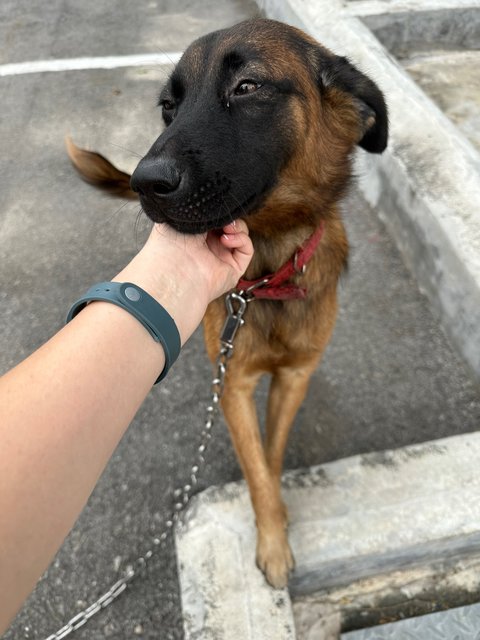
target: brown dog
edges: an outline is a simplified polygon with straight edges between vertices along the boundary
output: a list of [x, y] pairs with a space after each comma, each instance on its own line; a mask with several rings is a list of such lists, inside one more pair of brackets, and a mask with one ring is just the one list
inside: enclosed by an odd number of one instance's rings
[[[277, 22], [258, 19], [203, 37], [192, 44], [178, 63], [160, 97], [166, 128], [130, 178], [99, 155], [68, 146], [71, 159], [85, 180], [119, 195], [140, 198], [143, 209], [153, 221], [164, 221], [183, 233], [198, 233], [217, 228], [238, 217], [246, 219], [256, 252], [245, 277], [252, 280], [277, 272], [290, 259], [292, 268], [287, 271], [287, 282], [272, 286], [272, 281], [254, 290], [261, 295], [249, 304], [228, 369], [222, 406], [239, 461], [249, 487], [258, 529], [257, 561], [272, 586], [284, 587], [294, 562], [287, 538], [287, 513], [280, 494], [282, 462], [290, 427], [307, 390], [308, 383], [332, 334], [337, 311], [336, 286], [347, 259], [348, 244], [337, 206], [351, 176], [351, 154], [357, 144], [370, 152], [381, 153], [387, 144], [387, 113], [383, 96], [375, 84], [347, 61], [327, 50], [301, 31]], [[209, 306], [204, 321], [206, 344], [210, 359], [216, 359], [226, 306], [220, 298]], [[255, 387], [262, 374], [271, 374], [265, 442], [261, 440], [253, 397]], [[307, 242], [307, 254], [312, 254], [304, 274], [301, 263], [310, 257], [297, 252]]]

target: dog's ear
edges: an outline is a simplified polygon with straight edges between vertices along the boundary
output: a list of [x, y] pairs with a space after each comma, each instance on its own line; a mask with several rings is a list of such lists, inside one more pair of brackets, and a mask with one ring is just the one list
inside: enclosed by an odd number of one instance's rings
[[322, 51], [319, 73], [320, 91], [334, 87], [352, 96], [358, 109], [362, 128], [361, 137], [357, 144], [370, 153], [382, 153], [386, 147], [388, 139], [388, 116], [386, 103], [383, 94], [374, 82], [350, 63], [347, 58], [333, 55], [327, 56]]

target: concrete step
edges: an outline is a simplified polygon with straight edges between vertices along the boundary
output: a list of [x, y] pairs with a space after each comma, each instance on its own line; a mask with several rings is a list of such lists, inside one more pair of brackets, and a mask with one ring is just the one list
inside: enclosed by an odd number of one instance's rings
[[[299, 601], [321, 591], [333, 590], [359, 580], [400, 570], [441, 564], [447, 558], [470, 557], [480, 552], [480, 516], [478, 460], [480, 455], [480, 434], [470, 434], [390, 451], [348, 458], [309, 469], [289, 472], [283, 478], [283, 493], [290, 515], [289, 539], [297, 562], [288, 590], [278, 591], [270, 588], [255, 565], [255, 526], [247, 489], [242, 481], [208, 489], [193, 499], [176, 534], [176, 540], [186, 639], [259, 640], [291, 640], [296, 637], [295, 625], [303, 629], [301, 638], [333, 640], [338, 634], [322, 636], [307, 627], [301, 613], [294, 619], [291, 600]], [[341, 624], [341, 603], [336, 620]]]

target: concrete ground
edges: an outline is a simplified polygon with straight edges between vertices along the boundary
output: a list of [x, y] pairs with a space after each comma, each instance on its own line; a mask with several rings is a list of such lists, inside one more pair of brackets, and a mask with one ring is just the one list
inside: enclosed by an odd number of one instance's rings
[[402, 60], [402, 65], [412, 76], [415, 81], [432, 99], [474, 145], [480, 151], [480, 51], [476, 50], [468, 51], [436, 51], [414, 55]]
[[[2, 93], [0, 174], [2, 187], [0, 196], [0, 371], [5, 371], [46, 340], [61, 324], [72, 301], [92, 283], [113, 276], [142, 243], [147, 227], [136, 206], [105, 198], [78, 180], [67, 160], [63, 145], [63, 134], [70, 133], [79, 144], [96, 148], [126, 169], [132, 169], [158, 133], [160, 118], [154, 102], [169, 68], [128, 68], [36, 74], [0, 78]], [[286, 461], [286, 468], [309, 466], [360, 453], [385, 449], [476, 430], [480, 422], [480, 389], [448, 343], [376, 215], [353, 189], [345, 205], [345, 218], [352, 246], [350, 266], [341, 283], [341, 310], [335, 335], [295, 424]], [[151, 392], [104, 474], [79, 521], [4, 640], [46, 637], [113, 583], [128, 563], [144, 550], [169, 513], [170, 490], [185, 481], [202, 427], [210, 370], [198, 330], [164, 384]], [[0, 64], [41, 59], [180, 51], [196, 36], [257, 13], [253, 1], [151, 2], [57, 1], [46, 4], [34, 0], [6, 1], [0, 5]], [[182, 638], [181, 619], [174, 553], [172, 547], [154, 563], [146, 576], [120, 599], [76, 634], [76, 638]], [[218, 425], [199, 488], [241, 477], [225, 429]], [[265, 404], [265, 384], [258, 390], [260, 405]]]

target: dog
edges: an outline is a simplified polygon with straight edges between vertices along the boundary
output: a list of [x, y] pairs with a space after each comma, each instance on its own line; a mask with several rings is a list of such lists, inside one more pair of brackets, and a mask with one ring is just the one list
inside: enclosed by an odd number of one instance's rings
[[[197, 39], [186, 51], [161, 92], [159, 104], [166, 127], [130, 177], [101, 156], [68, 144], [70, 158], [84, 179], [115, 195], [139, 199], [144, 212], [155, 222], [166, 222], [181, 233], [200, 233], [223, 226], [239, 217], [245, 220], [256, 252], [241, 284], [255, 299], [245, 311], [245, 324], [238, 333], [226, 376], [222, 407], [239, 462], [249, 488], [257, 526], [256, 562], [273, 588], [284, 588], [295, 562], [287, 538], [287, 511], [281, 497], [280, 484], [284, 452], [291, 426], [333, 330], [337, 311], [337, 282], [347, 262], [348, 244], [338, 205], [350, 182], [352, 154], [357, 145], [372, 153], [380, 153], [387, 147], [388, 121], [386, 102], [377, 85], [344, 57], [337, 56], [302, 31], [282, 23], [265, 19], [253, 19]], [[205, 342], [210, 359], [215, 362], [226, 313], [223, 298], [210, 303], [204, 319]], [[264, 441], [260, 434], [253, 397], [254, 390], [263, 373], [271, 376]], [[284, 282], [276, 282], [281, 271]]]

